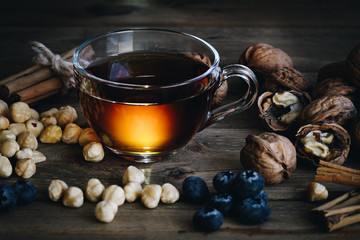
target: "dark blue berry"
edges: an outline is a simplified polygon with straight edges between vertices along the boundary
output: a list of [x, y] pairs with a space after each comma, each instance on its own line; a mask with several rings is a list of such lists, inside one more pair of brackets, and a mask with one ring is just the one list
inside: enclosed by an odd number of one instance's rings
[[231, 194], [232, 188], [232, 184], [236, 177], [236, 174], [229, 170], [221, 172], [220, 172], [215, 175], [213, 179], [213, 185], [216, 191], [220, 193], [226, 193]]
[[182, 195], [186, 201], [194, 203], [202, 203], [208, 200], [210, 195], [209, 192], [208, 187], [206, 183], [202, 178], [193, 176], [189, 176], [191, 177], [186, 178], [183, 183], [182, 186]]
[[214, 208], [209, 208], [205, 207], [200, 209], [194, 214], [193, 219], [193, 224], [195, 228], [201, 231], [210, 232], [215, 231], [219, 229], [223, 223], [223, 216], [221, 212]]
[[264, 222], [268, 220], [270, 216], [270, 209], [264, 199], [258, 198], [257, 199], [251, 198], [246, 198], [237, 203], [235, 210], [236, 218], [242, 222], [242, 223], [250, 225], [259, 224]]
[[263, 189], [259, 194], [254, 197], [253, 197], [255, 200], [262, 199], [267, 205], [268, 201], [268, 197], [265, 191]]
[[17, 197], [15, 191], [10, 186], [3, 184], [1, 185], [0, 186], [0, 211], [6, 211], [11, 209], [15, 207], [17, 202]]
[[20, 179], [10, 186], [14, 189], [14, 190], [17, 196], [19, 205], [30, 203], [36, 200], [37, 196], [37, 190], [35, 186], [30, 182], [24, 179]]
[[230, 216], [232, 212], [233, 208], [233, 198], [231, 195], [223, 193], [219, 193], [219, 194], [214, 195], [211, 199], [207, 204], [207, 205], [205, 206], [214, 208], [218, 210], [225, 216]]
[[234, 181], [233, 186], [233, 193], [236, 198], [240, 199], [244, 199], [249, 197], [253, 197], [259, 194], [263, 188], [264, 186], [264, 180], [262, 176], [258, 173], [254, 171], [250, 170], [249, 170], [244, 171], [239, 173]]

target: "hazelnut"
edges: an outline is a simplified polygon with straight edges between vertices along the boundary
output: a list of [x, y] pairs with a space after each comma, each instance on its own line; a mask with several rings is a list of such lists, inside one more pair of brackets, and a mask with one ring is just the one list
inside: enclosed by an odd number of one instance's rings
[[32, 159], [33, 159], [35, 163], [37, 163], [41, 162], [46, 161], [46, 156], [42, 153], [36, 150], [33, 150], [33, 154]]
[[48, 110], [41, 113], [40, 116], [41, 119], [44, 118], [48, 117], [53, 116], [58, 112], [58, 109], [56, 108], [52, 108]]
[[0, 116], [7, 116], [9, 111], [8, 104], [4, 101], [0, 99]]
[[10, 124], [10, 122], [8, 118], [4, 116], [0, 116], [0, 130], [3, 130], [8, 128]]
[[84, 201], [84, 198], [82, 190], [80, 188], [72, 186], [73, 187], [69, 187], [65, 192], [63, 198], [63, 205], [69, 207], [78, 208], [82, 206]]
[[62, 198], [65, 192], [68, 188], [68, 186], [64, 181], [57, 179], [56, 180], [52, 180], [49, 185], [48, 190], [49, 198], [53, 201], [57, 202], [60, 198]]
[[9, 140], [9, 139], [2, 142], [2, 144], [0, 146], [0, 151], [2, 155], [7, 157], [9, 158], [14, 156], [18, 150], [20, 150], [19, 144], [14, 140]]
[[12, 173], [13, 169], [11, 164], [8, 158], [4, 156], [0, 156], [0, 178], [4, 178], [9, 177]]
[[105, 188], [103, 184], [98, 179], [94, 178], [93, 178], [89, 180], [87, 184], [85, 193], [88, 200], [92, 202], [98, 202], [102, 195]]
[[307, 124], [318, 123], [337, 123], [340, 125], [345, 125], [348, 121], [356, 116], [357, 111], [353, 103], [349, 98], [339, 95], [325, 95], [313, 101], [308, 105], [304, 108], [299, 117], [300, 121], [303, 125]]
[[29, 178], [33, 176], [35, 174], [36, 170], [36, 165], [32, 159], [30, 158], [26, 158], [28, 159], [22, 159], [17, 161], [15, 168], [15, 171], [17, 175], [23, 178]]
[[111, 201], [102, 201], [98, 203], [97, 204], [95, 208], [95, 215], [96, 217], [99, 221], [107, 223], [112, 222], [118, 210], [118, 205]]
[[149, 184], [151, 185], [147, 185], [142, 191], [141, 196], [141, 201], [145, 207], [150, 208], [155, 208], [157, 207], [161, 197], [162, 189], [160, 185], [154, 184]]
[[98, 162], [103, 160], [104, 156], [104, 150], [101, 143], [95, 142], [91, 142], [84, 146], [83, 151], [83, 155], [85, 160], [87, 161], [94, 162]]
[[145, 175], [142, 171], [137, 168], [133, 166], [129, 166], [126, 170], [123, 176], [122, 181], [123, 185], [125, 185], [129, 182], [137, 182], [140, 184], [142, 184], [145, 180]]
[[63, 127], [67, 125], [69, 123], [71, 123], [77, 120], [78, 116], [76, 111], [73, 107], [69, 106], [62, 106], [55, 115], [55, 118], [56, 116], [58, 126]]
[[31, 132], [35, 137], [38, 137], [43, 130], [44, 129], [44, 125], [39, 121], [35, 119], [30, 119], [25, 122], [25, 124], [26, 130]]
[[123, 205], [125, 201], [125, 195], [124, 191], [120, 186], [116, 185], [110, 185], [103, 191], [102, 198], [104, 200], [111, 201], [115, 203], [119, 206]]
[[308, 200], [312, 202], [318, 201], [322, 201], [327, 199], [328, 197], [328, 192], [325, 186], [319, 183], [315, 182], [311, 182], [308, 186]]
[[276, 92], [266, 92], [259, 96], [258, 101], [258, 108], [260, 117], [265, 123], [269, 128], [275, 131], [284, 131], [293, 126], [294, 126], [302, 110], [306, 105], [310, 103], [310, 97], [305, 93], [301, 93], [291, 90], [292, 91]]
[[85, 128], [81, 133], [79, 137], [79, 142], [80, 146], [84, 147], [86, 145], [91, 142], [100, 142], [100, 139], [95, 132], [93, 128]]
[[41, 122], [44, 126], [45, 127], [52, 125], [57, 125], [57, 121], [55, 117], [56, 116], [48, 116], [50, 117], [45, 117], [41, 119]]
[[10, 105], [9, 113], [10, 117], [14, 122], [19, 123], [23, 123], [29, 119], [30, 119], [31, 115], [31, 113], [30, 108], [28, 104], [24, 102], [17, 102]]
[[8, 128], [8, 130], [14, 134], [16, 136], [17, 136], [23, 132], [27, 131], [26, 130], [26, 127], [24, 123], [11, 123]]
[[33, 150], [35, 150], [38, 146], [38, 142], [36, 136], [34, 136], [30, 131], [26, 131], [20, 134], [19, 135], [17, 141], [21, 149], [22, 148], [29, 148]]
[[11, 132], [12, 131], [7, 130], [4, 130], [0, 131], [0, 143], [4, 142], [6, 140], [16, 140], [16, 135]]
[[40, 115], [39, 114], [35, 109], [31, 108], [30, 109], [30, 119], [37, 120], [41, 119], [40, 118]]
[[141, 185], [137, 182], [128, 182], [124, 187], [123, 189], [125, 194], [125, 198], [127, 202], [133, 202], [137, 200], [141, 195], [142, 189]]
[[33, 157], [33, 150], [29, 148], [23, 148], [25, 149], [18, 150], [15, 155], [15, 156], [18, 160], [22, 159], [31, 158]]
[[253, 135], [248, 135], [246, 139], [246, 144], [242, 149], [240, 155], [240, 161], [245, 170], [252, 170], [257, 172], [263, 176], [266, 184], [276, 184], [290, 178], [291, 175], [296, 168], [296, 151], [294, 146], [288, 138], [272, 132], [264, 132], [257, 136]]
[[166, 183], [162, 185], [161, 201], [162, 202], [167, 204], [171, 204], [176, 202], [179, 198], [180, 195], [179, 192], [176, 187], [169, 183]]
[[62, 139], [63, 142], [67, 144], [74, 144], [78, 143], [80, 135], [82, 131], [82, 130], [78, 125], [73, 123], [68, 123], [70, 124], [67, 124], [63, 132]]
[[59, 126], [53, 125], [49, 125], [51, 126], [47, 126], [41, 133], [39, 137], [40, 141], [43, 143], [56, 143], [60, 141], [62, 136], [62, 130]]
[[329, 124], [323, 123], [325, 124], [309, 124], [301, 127], [298, 131], [296, 135], [297, 138], [295, 144], [297, 152], [297, 156], [301, 159], [307, 160], [314, 163], [316, 165], [320, 159], [326, 161], [340, 165], [344, 163], [349, 153], [351, 140], [350, 136], [346, 130], [342, 127], [335, 123]]

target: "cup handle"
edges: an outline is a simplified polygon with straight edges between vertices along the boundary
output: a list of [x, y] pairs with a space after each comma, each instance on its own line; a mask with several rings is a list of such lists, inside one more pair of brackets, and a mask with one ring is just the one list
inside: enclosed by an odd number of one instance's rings
[[241, 79], [247, 84], [248, 88], [246, 92], [240, 99], [219, 107], [211, 110], [208, 114], [202, 127], [199, 131], [200, 131], [215, 123], [220, 121], [226, 117], [243, 112], [244, 111], [251, 107], [251, 106], [255, 101], [258, 94], [258, 82], [256, 77], [252, 70], [247, 67], [243, 65], [237, 64], [232, 64], [224, 67], [222, 70], [220, 77], [220, 82], [219, 86], [225, 81], [234, 78]]

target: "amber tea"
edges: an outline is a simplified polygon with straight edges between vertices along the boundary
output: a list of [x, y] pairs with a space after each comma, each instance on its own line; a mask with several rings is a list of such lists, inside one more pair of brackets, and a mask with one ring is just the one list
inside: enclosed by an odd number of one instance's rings
[[[92, 63], [85, 70], [96, 77], [111, 81], [98, 88], [92, 88], [90, 84], [78, 92], [83, 112], [91, 125], [105, 144], [115, 152], [127, 155], [158, 155], [175, 151], [185, 145], [199, 129], [209, 110], [215, 84], [209, 84], [207, 77], [197, 80], [192, 84], [180, 84], [187, 80], [196, 78], [206, 72], [211, 67], [199, 58], [182, 54], [145, 52], [132, 52], [110, 57], [102, 61]], [[127, 91], [123, 84], [136, 89], [136, 85], [141, 85], [147, 91]], [[172, 91], [170, 86], [174, 84], [181, 85]], [[123, 85], [120, 89], [115, 86], [120, 81]]]

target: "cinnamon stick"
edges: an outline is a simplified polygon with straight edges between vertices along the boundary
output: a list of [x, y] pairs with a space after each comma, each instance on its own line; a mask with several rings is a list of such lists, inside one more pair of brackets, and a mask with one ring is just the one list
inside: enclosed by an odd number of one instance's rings
[[[60, 79], [56, 77], [53, 71], [49, 67], [45, 67], [40, 65], [35, 65], [18, 73], [8, 77], [0, 81], [0, 98], [6, 101], [10, 101], [10, 96], [15, 94], [19, 96], [21, 101], [26, 101], [26, 99], [35, 99], [40, 97], [41, 100], [41, 95], [37, 94], [46, 94], [42, 91], [38, 90], [35, 91], [37, 85], [43, 82], [48, 82], [45, 84], [54, 84], [47, 88], [52, 91], [50, 91], [58, 93], [63, 86], [58, 83], [62, 83]], [[68, 51], [61, 55], [64, 60], [68, 61], [72, 61], [72, 57], [75, 50], [75, 48]], [[53, 91], [55, 87], [60, 90], [58, 91]], [[26, 98], [22, 99], [23, 96], [26, 96]], [[39, 85], [43, 87], [43, 84]], [[25, 89], [29, 89], [26, 92]], [[11, 98], [14, 99], [14, 96]], [[56, 81], [53, 79], [57, 79]]]
[[319, 182], [328, 182], [348, 185], [353, 186], [360, 186], [360, 171], [355, 169], [349, 168], [335, 164], [334, 164], [320, 160], [318, 168], [316, 170], [316, 174], [314, 177], [314, 181]]
[[355, 223], [360, 222], [360, 196], [359, 192], [355, 191], [351, 191], [333, 200], [318, 207], [313, 209], [311, 212], [313, 219], [325, 230], [329, 232], [338, 229]]

